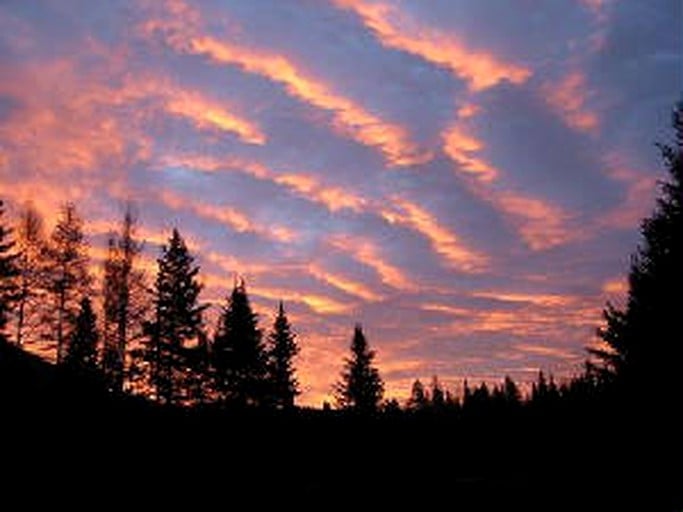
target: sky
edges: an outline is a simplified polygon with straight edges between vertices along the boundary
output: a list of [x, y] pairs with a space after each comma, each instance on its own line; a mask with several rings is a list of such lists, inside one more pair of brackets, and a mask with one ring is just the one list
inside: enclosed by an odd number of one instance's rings
[[29, 200], [52, 224], [61, 203], [73, 200], [86, 220], [95, 270], [100, 266], [106, 235], [120, 219], [127, 200], [136, 204], [147, 249], [141, 264], [152, 278], [160, 245], [177, 226], [200, 263], [204, 302], [220, 305], [238, 275], [243, 276], [264, 329], [271, 325], [278, 300], [283, 299], [302, 349], [297, 363], [303, 404], [320, 406], [339, 376], [356, 321], [363, 325], [390, 396], [405, 398], [415, 377], [428, 382], [434, 374], [453, 389], [464, 379], [494, 383], [507, 375], [522, 383], [532, 381], [539, 369], [554, 373], [559, 380], [579, 371], [607, 300], [623, 303], [630, 254], [638, 241], [638, 223], [653, 207], [657, 180], [665, 175], [654, 142], [670, 140], [670, 112], [681, 95], [681, 3], [675, 0], [372, 1], [368, 0], [59, 0], [47, 1], [3, 0], [0, 4], [0, 195], [14, 212]]

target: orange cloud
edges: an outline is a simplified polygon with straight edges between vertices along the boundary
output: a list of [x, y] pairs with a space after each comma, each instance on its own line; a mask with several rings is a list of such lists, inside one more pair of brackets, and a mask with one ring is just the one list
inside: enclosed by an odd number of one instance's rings
[[383, 283], [395, 289], [407, 291], [416, 288], [413, 282], [397, 267], [389, 263], [383, 259], [377, 246], [372, 240], [342, 235], [337, 235], [330, 238], [328, 241], [332, 246], [338, 250], [349, 253], [356, 261], [374, 270], [377, 274]]
[[599, 120], [597, 114], [588, 110], [587, 104], [588, 96], [585, 73], [578, 71], [572, 71], [558, 82], [548, 82], [541, 88], [546, 101], [565, 122], [569, 126], [575, 130], [587, 133], [596, 133], [599, 128]]
[[572, 299], [568, 301], [568, 305], [555, 305], [528, 303], [523, 307], [512, 309], [477, 309], [469, 307], [454, 307], [447, 304], [431, 303], [420, 306], [427, 311], [438, 312], [456, 317], [452, 324], [431, 326], [430, 331], [452, 336], [464, 336], [480, 332], [513, 333], [517, 336], [536, 337], [557, 337], [566, 336], [566, 329], [570, 328], [589, 334], [600, 321], [600, 304], [596, 301], [576, 301]]
[[369, 288], [364, 284], [324, 270], [323, 268], [316, 264], [313, 264], [308, 267], [310, 274], [319, 280], [329, 284], [334, 287], [348, 294], [362, 299], [368, 302], [376, 302], [382, 300], [383, 297]]
[[334, 212], [344, 209], [348, 209], [357, 212], [362, 212], [367, 203], [365, 199], [349, 191], [343, 189], [339, 187], [324, 185], [316, 178], [312, 175], [298, 174], [282, 174], [274, 177], [274, 181], [279, 184], [286, 186], [300, 195], [316, 202], [323, 204], [329, 211]]
[[199, 155], [171, 155], [163, 157], [160, 161], [160, 167], [181, 167], [208, 172], [216, 172], [222, 170], [234, 170], [251, 176], [257, 179], [271, 182], [286, 188], [298, 196], [315, 203], [322, 204], [329, 211], [333, 213], [346, 209], [358, 213], [364, 211], [368, 205], [368, 201], [364, 198], [350, 190], [323, 182], [317, 177], [310, 174], [296, 173], [279, 173], [257, 162], [234, 157], [222, 159]]
[[184, 211], [190, 211], [200, 217], [218, 222], [229, 227], [239, 233], [254, 233], [276, 241], [285, 243], [293, 241], [298, 237], [296, 233], [290, 229], [282, 226], [277, 227], [263, 226], [254, 222], [245, 214], [231, 207], [211, 205], [194, 201], [169, 190], [161, 190], [158, 197], [164, 205], [175, 210]]
[[305, 304], [312, 312], [324, 315], [336, 315], [349, 313], [354, 305], [342, 302], [324, 295], [279, 288], [259, 287], [252, 290], [253, 295], [273, 300], [283, 300]]
[[382, 215], [389, 223], [403, 225], [425, 236], [430, 242], [434, 251], [443, 256], [448, 264], [462, 271], [472, 273], [480, 272], [486, 267], [488, 258], [484, 255], [477, 252], [465, 246], [452, 231], [442, 226], [433, 215], [418, 205], [402, 198], [394, 196], [391, 201], [392, 206], [382, 211]]
[[265, 135], [252, 122], [231, 113], [221, 106], [213, 103], [195, 93], [181, 92], [179, 91], [169, 95], [166, 101], [166, 108], [168, 112], [190, 119], [200, 127], [214, 127], [220, 130], [237, 134], [245, 142], [261, 145], [266, 141]]
[[470, 173], [478, 179], [485, 182], [492, 182], [498, 175], [498, 171], [492, 166], [482, 159], [473, 154], [483, 149], [483, 144], [480, 140], [469, 134], [467, 134], [461, 126], [453, 125], [443, 133], [444, 147], [444, 152], [459, 165], [461, 170]]
[[448, 34], [419, 24], [406, 13], [387, 3], [367, 3], [362, 0], [335, 0], [338, 6], [355, 12], [362, 20], [366, 27], [372, 31], [384, 46], [404, 51], [422, 58], [427, 61], [450, 70], [454, 75], [467, 81], [471, 90], [478, 91], [494, 86], [504, 80], [517, 84], [524, 83], [531, 75], [531, 70], [522, 66], [505, 62], [493, 54], [469, 48], [453, 34]]
[[181, 1], [175, 0], [166, 5], [167, 10], [161, 17], [148, 20], [142, 27], [143, 34], [161, 33], [169, 45], [179, 52], [203, 55], [218, 63], [237, 66], [245, 71], [281, 84], [290, 95], [308, 104], [331, 113], [333, 118], [333, 127], [343, 134], [365, 145], [379, 148], [389, 163], [398, 166], [416, 165], [430, 159], [431, 155], [419, 150], [410, 140], [407, 132], [403, 127], [383, 120], [354, 101], [335, 92], [329, 85], [307, 73], [286, 56], [247, 48], [203, 34], [200, 12]]
[[624, 296], [628, 293], [629, 289], [629, 285], [627, 279], [623, 277], [617, 277], [606, 281], [602, 284], [602, 293], [613, 296]]
[[507, 292], [485, 291], [478, 291], [471, 294], [474, 297], [488, 298], [506, 302], [528, 303], [544, 307], [563, 307], [568, 305], [573, 302], [574, 298], [566, 296], [553, 294], [532, 294]]
[[523, 239], [532, 250], [545, 250], [565, 243], [577, 237], [578, 233], [568, 225], [571, 216], [559, 207], [551, 204], [539, 198], [529, 197], [509, 192], [502, 192], [492, 200], [505, 212], [512, 217], [511, 222], [516, 225]]
[[479, 113], [481, 109], [478, 105], [471, 103], [466, 103], [459, 107], [457, 111], [457, 115], [459, 119], [467, 119], [473, 117]]
[[525, 343], [514, 344], [514, 348], [525, 353], [535, 355], [546, 356], [568, 360], [581, 358], [583, 356], [572, 351], [558, 347]]
[[423, 163], [429, 157], [420, 151], [409, 141], [407, 132], [401, 127], [384, 121], [347, 98], [335, 93], [322, 81], [313, 79], [282, 55], [262, 53], [229, 44], [207, 36], [198, 36], [191, 39], [189, 46], [193, 53], [206, 55], [217, 62], [236, 65], [249, 72], [282, 84], [291, 95], [309, 104], [332, 113], [335, 127], [348, 136], [365, 145], [379, 147], [391, 164], [399, 166]]

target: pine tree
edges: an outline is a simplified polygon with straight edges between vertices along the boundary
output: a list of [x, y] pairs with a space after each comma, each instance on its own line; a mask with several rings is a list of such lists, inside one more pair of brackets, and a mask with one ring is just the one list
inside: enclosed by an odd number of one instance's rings
[[57, 345], [57, 362], [62, 363], [66, 342], [69, 338], [74, 327], [79, 308], [80, 298], [89, 295], [91, 279], [88, 273], [88, 258], [87, 251], [88, 247], [83, 232], [83, 221], [78, 215], [74, 204], [68, 203], [63, 206], [60, 217], [53, 232], [48, 249], [47, 288], [51, 298], [51, 306], [49, 310], [49, 315]]
[[9, 318], [10, 313], [12, 312], [18, 297], [17, 278], [19, 274], [16, 264], [17, 256], [13, 251], [15, 243], [11, 238], [11, 229], [7, 228], [2, 222], [4, 213], [3, 203], [0, 199], [0, 340], [5, 341], [5, 331]]
[[292, 331], [289, 321], [285, 313], [282, 301], [280, 301], [277, 316], [274, 322], [272, 331], [269, 336], [268, 357], [268, 379], [270, 388], [271, 402], [277, 408], [293, 408], [295, 397], [300, 393], [293, 363], [293, 359], [300, 352], [296, 342], [296, 336]]
[[267, 356], [262, 341], [262, 333], [258, 326], [258, 318], [251, 308], [244, 281], [240, 280], [235, 286], [221, 313], [212, 348], [212, 356], [217, 390], [222, 400], [237, 405], [264, 405], [268, 391], [266, 379], [267, 375]]
[[335, 391], [338, 406], [344, 409], [349, 409], [363, 413], [376, 412], [381, 401], [384, 390], [384, 385], [377, 369], [372, 364], [375, 357], [375, 352], [371, 350], [360, 325], [356, 325], [351, 346], [351, 357], [345, 360], [345, 367], [341, 376], [341, 380], [337, 383]]
[[142, 244], [136, 241], [135, 236], [136, 220], [129, 205], [125, 213], [120, 233], [109, 238], [107, 258], [104, 265], [103, 295], [104, 327], [103, 367], [108, 386], [117, 392], [123, 391], [127, 349], [130, 340], [140, 338], [142, 322], [148, 307], [144, 272], [135, 269], [136, 261], [142, 249]]
[[18, 286], [18, 298], [15, 317], [16, 323], [16, 332], [15, 337], [17, 345], [22, 345], [28, 341], [34, 341], [46, 337], [45, 329], [41, 317], [41, 312], [45, 297], [44, 283], [45, 279], [45, 266], [44, 262], [47, 248], [43, 227], [43, 221], [40, 215], [31, 205], [27, 205], [20, 214], [16, 235], [16, 239], [18, 255], [17, 264], [19, 273]]
[[64, 364], [75, 372], [84, 375], [93, 375], [97, 369], [97, 347], [99, 336], [97, 330], [97, 320], [90, 299], [86, 297], [80, 301], [80, 309], [75, 323], [75, 327], [71, 335], [66, 351], [64, 359]]
[[157, 399], [163, 403], [178, 403], [184, 399], [186, 380], [191, 369], [187, 361], [188, 342], [197, 341], [202, 337], [202, 315], [207, 306], [197, 303], [202, 287], [197, 279], [199, 268], [194, 261], [177, 229], [174, 229], [168, 244], [163, 247], [161, 256], [158, 260], [158, 269], [153, 296], [155, 318], [145, 326], [149, 338], [146, 357], [151, 367], [150, 383], [155, 391]]

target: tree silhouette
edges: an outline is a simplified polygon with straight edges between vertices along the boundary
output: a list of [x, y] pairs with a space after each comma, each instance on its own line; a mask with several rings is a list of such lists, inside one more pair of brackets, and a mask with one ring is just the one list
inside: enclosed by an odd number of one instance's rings
[[378, 369], [373, 366], [373, 360], [376, 354], [370, 348], [360, 325], [356, 325], [351, 346], [351, 357], [346, 359], [340, 382], [335, 386], [335, 393], [338, 406], [344, 409], [351, 409], [358, 412], [365, 413], [376, 412], [381, 401], [384, 390], [384, 385], [380, 377]]
[[[622, 403], [627, 415], [625, 422], [638, 426], [637, 437], [648, 440], [647, 448], [631, 442], [624, 449], [642, 451], [633, 455], [633, 459], [644, 459], [642, 465], [653, 468], [646, 476], [659, 488], [655, 494], [679, 496], [679, 504], [671, 509], [680, 508], [680, 484], [683, 473], [683, 406], [683, 328], [682, 323], [683, 299], [682, 244], [683, 223], [681, 208], [683, 192], [681, 181], [683, 170], [683, 103], [679, 103], [673, 112], [674, 145], [659, 144], [663, 159], [668, 171], [668, 180], [660, 183], [660, 192], [653, 214], [641, 223], [641, 242], [631, 259], [628, 294], [624, 308], [620, 308], [608, 303], [604, 312], [606, 327], [597, 330], [606, 347], [589, 351], [598, 358], [599, 380], [605, 389], [614, 392], [609, 395]], [[673, 466], [679, 471], [659, 471], [655, 468], [669, 468]]]
[[130, 338], [140, 338], [143, 318], [148, 308], [146, 291], [144, 283], [144, 273], [135, 269], [135, 264], [143, 245], [135, 240], [136, 220], [129, 205], [124, 215], [120, 233], [109, 237], [107, 258], [104, 264], [103, 294], [103, 309], [104, 314], [103, 331], [104, 343], [102, 360], [105, 377], [110, 389], [118, 392], [123, 391], [127, 349]]
[[549, 397], [549, 389], [548, 382], [542, 369], [538, 374], [537, 381], [532, 384], [531, 398], [532, 402], [538, 403], [542, 403], [547, 401]]
[[80, 309], [75, 323], [75, 327], [70, 337], [66, 350], [64, 360], [64, 364], [75, 372], [84, 375], [93, 375], [97, 369], [97, 347], [99, 336], [97, 330], [97, 320], [89, 298], [85, 297], [80, 301]]
[[280, 301], [277, 316], [274, 322], [273, 327], [268, 339], [268, 378], [270, 387], [271, 401], [274, 406], [280, 408], [293, 408], [295, 397], [300, 393], [293, 363], [293, 359], [300, 352], [296, 342], [296, 336], [292, 331], [289, 321], [285, 313], [282, 301]]
[[45, 277], [45, 264], [44, 260], [47, 248], [43, 227], [43, 220], [33, 206], [28, 205], [20, 212], [16, 235], [17, 250], [19, 255], [17, 265], [19, 273], [18, 286], [19, 290], [16, 311], [16, 332], [15, 337], [17, 345], [22, 345], [27, 341], [33, 341], [45, 336], [45, 332], [41, 337], [41, 331], [45, 330], [40, 313], [45, 299], [44, 283]]
[[66, 203], [62, 208], [61, 214], [53, 231], [48, 249], [48, 291], [51, 296], [51, 307], [49, 311], [57, 344], [57, 362], [61, 363], [64, 356], [65, 343], [69, 338], [74, 327], [80, 304], [80, 297], [89, 295], [91, 280], [88, 271], [88, 248], [83, 231], [83, 221], [77, 213], [74, 203]]
[[3, 224], [4, 208], [4, 203], [0, 199], [0, 341], [5, 339], [5, 330], [11, 313], [18, 297], [18, 292], [16, 280], [19, 274], [16, 264], [17, 260], [17, 255], [13, 252], [14, 242], [11, 238], [11, 230]]
[[258, 326], [258, 318], [251, 308], [244, 281], [240, 280], [234, 287], [232, 292], [221, 312], [212, 348], [212, 356], [217, 388], [222, 400], [239, 405], [263, 405], [267, 391], [266, 387], [267, 365], [266, 353], [262, 341], [262, 333]]
[[407, 405], [408, 409], [413, 410], [422, 410], [429, 406], [429, 398], [426, 390], [424, 386], [420, 380], [416, 379], [413, 383], [410, 396], [408, 400]]
[[521, 393], [518, 387], [514, 381], [510, 377], [506, 375], [504, 380], [503, 387], [503, 391], [504, 399], [507, 405], [518, 406], [521, 402]]
[[442, 409], [446, 404], [445, 393], [443, 388], [437, 376], [435, 374], [432, 378], [431, 387], [431, 405], [438, 409]]
[[163, 403], [174, 403], [182, 400], [185, 380], [190, 369], [185, 358], [186, 353], [185, 349], [188, 342], [197, 341], [202, 337], [202, 313], [207, 307], [198, 303], [199, 294], [202, 288], [197, 279], [199, 269], [177, 229], [174, 229], [168, 244], [163, 247], [161, 256], [158, 260], [158, 271], [153, 292], [154, 320], [146, 325], [149, 341], [147, 348], [147, 358], [151, 367], [151, 384], [156, 392], [157, 399]]
[[598, 330], [598, 334], [608, 348], [590, 350], [603, 364], [603, 369], [619, 379], [620, 384], [628, 388], [628, 393], [642, 394], [641, 383], [658, 381], [666, 393], [680, 388], [680, 381], [676, 382], [674, 376], [681, 374], [681, 312], [683, 308], [682, 292], [681, 251], [683, 225], [681, 211], [681, 178], [683, 163], [683, 104], [679, 104], [672, 115], [675, 134], [674, 146], [660, 145], [661, 152], [669, 173], [669, 180], [661, 184], [661, 191], [654, 213], [641, 224], [642, 241], [632, 258], [629, 279], [628, 297], [625, 309], [620, 309], [609, 303], [604, 311], [606, 326]]

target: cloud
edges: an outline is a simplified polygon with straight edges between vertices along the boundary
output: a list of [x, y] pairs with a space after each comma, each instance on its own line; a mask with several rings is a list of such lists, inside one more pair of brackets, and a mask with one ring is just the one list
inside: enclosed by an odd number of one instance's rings
[[568, 73], [557, 82], [553, 81], [547, 82], [542, 89], [545, 99], [552, 108], [570, 127], [579, 131], [591, 134], [596, 133], [599, 128], [599, 119], [597, 114], [588, 108], [588, 85], [586, 76], [582, 71], [574, 70]]
[[340, 187], [327, 185], [320, 182], [315, 176], [303, 174], [282, 174], [274, 177], [274, 181], [279, 184], [287, 187], [300, 195], [312, 201], [323, 204], [327, 209], [333, 213], [343, 209], [347, 209], [358, 213], [364, 210], [367, 204], [367, 200], [351, 191], [345, 190]]
[[386, 207], [381, 215], [391, 224], [396, 224], [405, 226], [418, 232], [429, 240], [434, 251], [443, 257], [447, 264], [465, 272], [480, 272], [486, 267], [488, 258], [483, 254], [479, 253], [463, 244], [453, 232], [445, 227], [430, 213], [418, 204], [399, 197], [392, 197], [391, 206]]
[[380, 2], [372, 3], [361, 0], [335, 0], [339, 7], [351, 10], [358, 14], [364, 23], [378, 38], [385, 46], [407, 52], [420, 57], [427, 61], [450, 70], [458, 77], [466, 80], [472, 90], [479, 91], [496, 85], [504, 80], [517, 84], [524, 83], [531, 75], [531, 71], [523, 66], [504, 62], [491, 53], [466, 47], [455, 35], [441, 32], [419, 24], [394, 5]]
[[[465, 172], [470, 173], [478, 179], [485, 182], [490, 182], [496, 179], [498, 175], [498, 171], [488, 163], [482, 159], [475, 156], [475, 153], [483, 149], [483, 144], [480, 140], [465, 132], [461, 126], [453, 125], [443, 133], [444, 145], [444, 152], [459, 165], [459, 169]], [[458, 113], [462, 117], [462, 113]]]
[[372, 290], [362, 283], [351, 280], [338, 274], [332, 273], [325, 270], [320, 266], [316, 264], [309, 265], [308, 270], [315, 278], [325, 282], [349, 295], [357, 297], [370, 302], [382, 300], [382, 296]]
[[166, 206], [172, 209], [182, 211], [188, 211], [202, 218], [217, 222], [239, 233], [252, 233], [269, 238], [275, 241], [285, 243], [293, 241], [297, 238], [297, 234], [289, 228], [282, 226], [265, 226], [255, 223], [244, 213], [230, 206], [220, 206], [195, 202], [191, 199], [169, 190], [160, 190], [159, 200]]
[[[313, 77], [298, 66], [285, 55], [247, 48], [212, 36], [201, 32], [201, 24], [197, 20], [199, 16], [195, 14], [193, 18], [194, 22], [180, 27], [177, 18], [166, 23], [162, 20], [150, 20], [145, 25], [145, 30], [152, 33], [159, 31], [166, 34], [167, 40], [178, 51], [206, 56], [217, 63], [237, 66], [247, 72], [255, 74], [277, 83], [283, 84], [288, 93], [314, 107], [330, 112], [333, 119], [333, 127], [362, 144], [379, 148], [391, 164], [399, 166], [416, 164], [429, 160], [429, 155], [419, 150], [411, 140], [405, 128], [383, 120], [351, 99], [335, 92], [331, 86]], [[185, 6], [174, 11], [184, 13], [191, 9]]]
[[358, 262], [373, 269], [377, 274], [383, 283], [395, 289], [407, 291], [415, 289], [415, 285], [409, 277], [400, 269], [383, 258], [379, 248], [374, 241], [367, 239], [345, 235], [336, 235], [328, 238], [328, 243], [334, 248], [348, 253]]
[[259, 128], [249, 121], [229, 112], [219, 105], [213, 104], [198, 95], [184, 92], [171, 92], [166, 102], [166, 109], [171, 113], [185, 117], [196, 123], [200, 127], [208, 126], [236, 134], [244, 141], [248, 143], [261, 145], [265, 143], [266, 138]]

